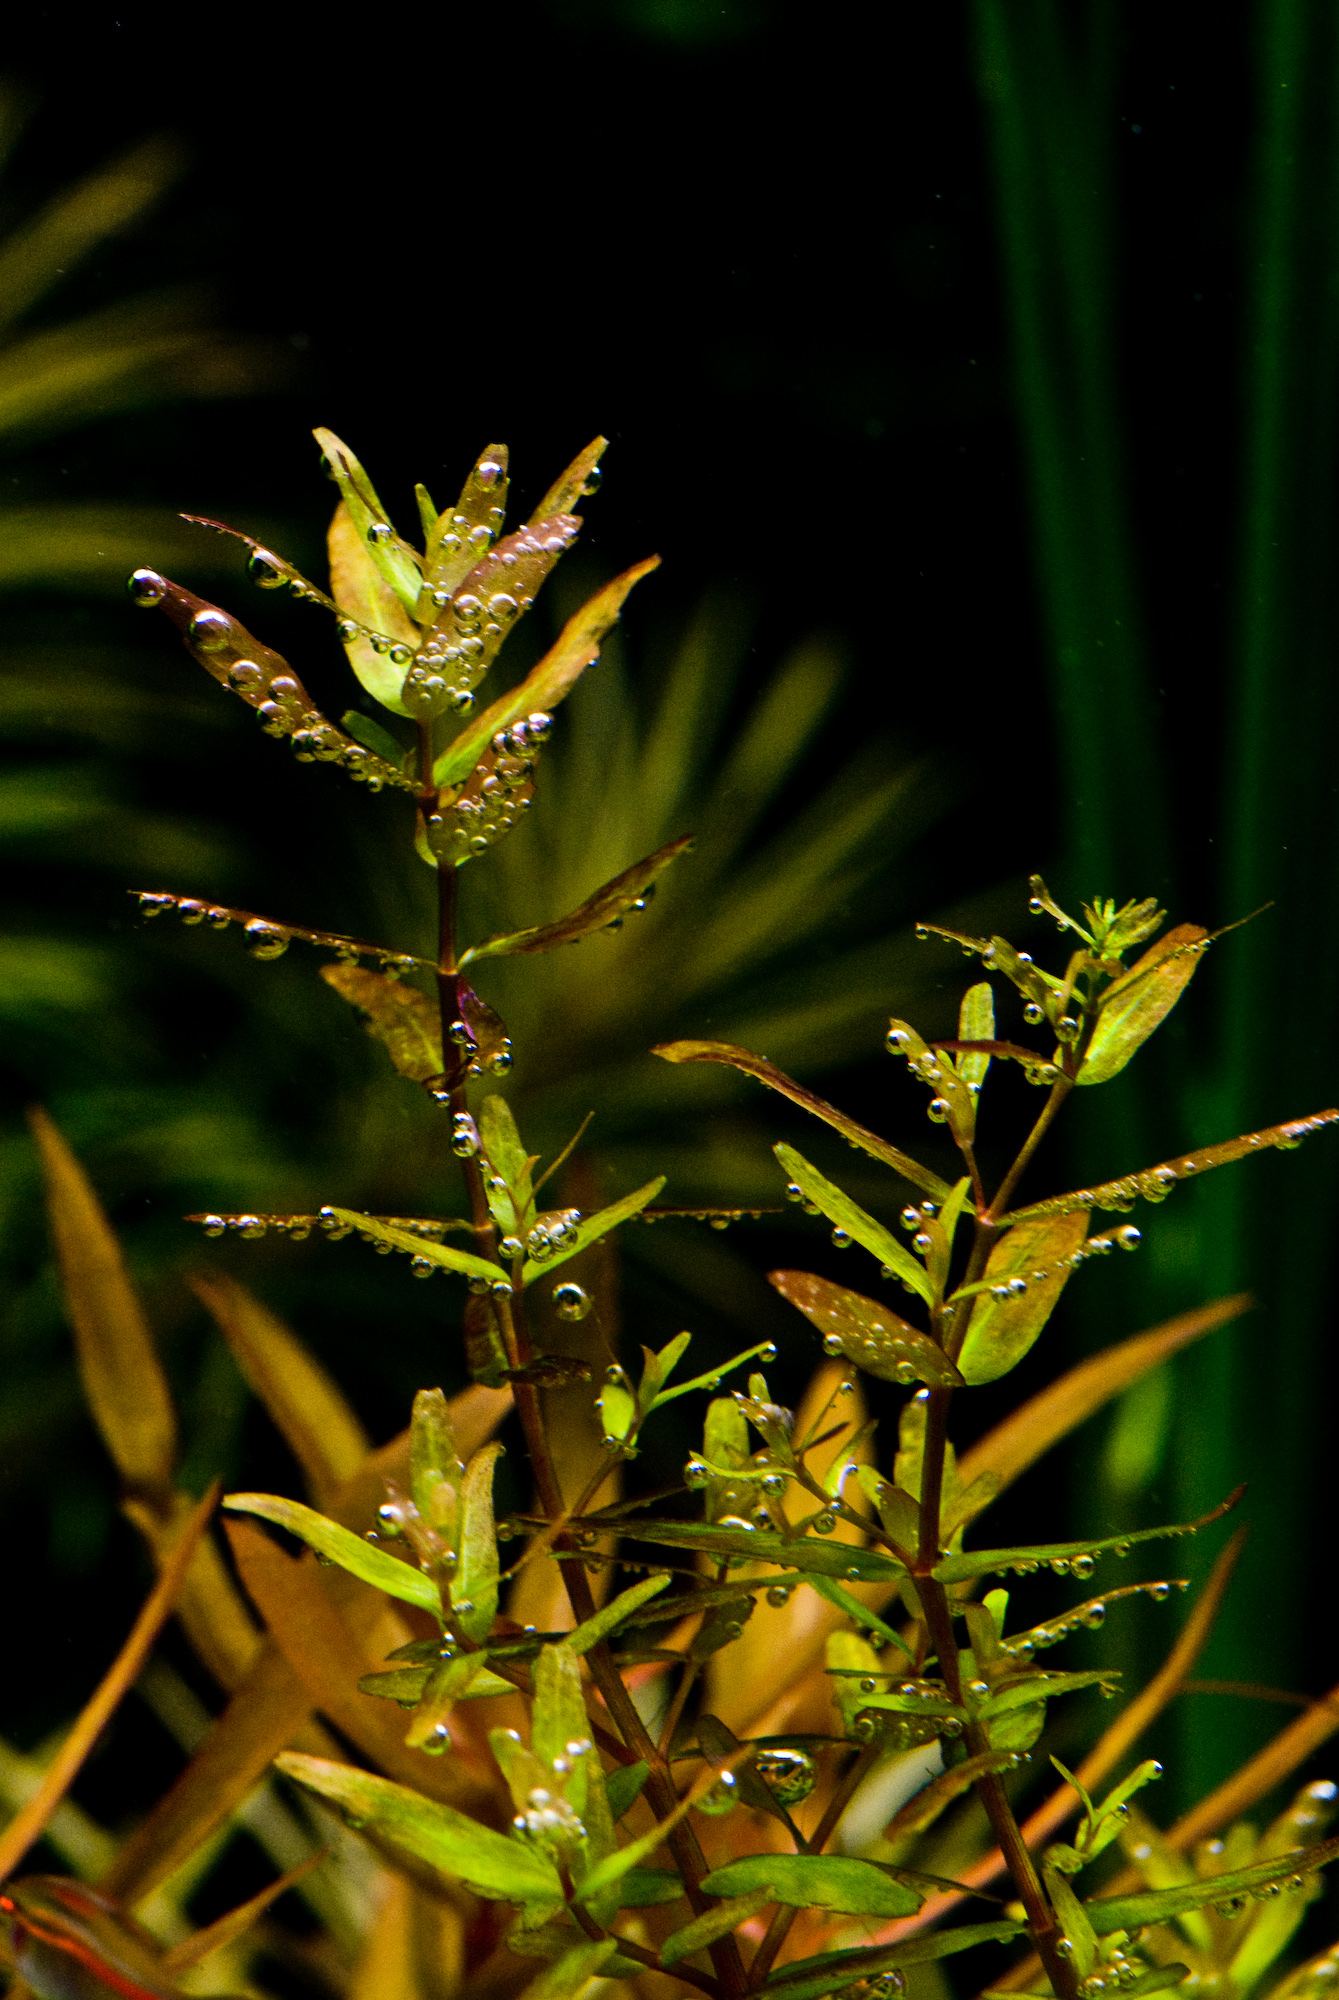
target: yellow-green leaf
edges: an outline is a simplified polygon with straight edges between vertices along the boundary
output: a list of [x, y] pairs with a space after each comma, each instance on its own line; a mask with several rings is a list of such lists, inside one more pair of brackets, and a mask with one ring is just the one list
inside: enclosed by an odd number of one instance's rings
[[359, 965], [338, 964], [321, 967], [321, 977], [343, 998], [362, 1012], [367, 1034], [382, 1043], [399, 1073], [419, 1083], [441, 1075], [444, 1069], [439, 1010], [421, 991]]
[[459, 1563], [451, 1588], [453, 1614], [465, 1635], [479, 1643], [486, 1639], [496, 1615], [499, 1586], [499, 1566], [492, 1493], [494, 1467], [504, 1448], [494, 1441], [473, 1456], [466, 1468], [460, 1491], [460, 1534]]
[[[1057, 1303], [1070, 1274], [1070, 1267], [1053, 1269], [1072, 1257], [1087, 1235], [1088, 1211], [1022, 1223], [1009, 1230], [992, 1249], [982, 1283], [1001, 1288], [1019, 1283], [1025, 1288], [1018, 1296], [999, 1300], [988, 1290], [977, 1294], [968, 1329], [957, 1358], [962, 1377], [971, 1385], [992, 1381], [1011, 1370], [1031, 1348]], [[1053, 1275], [1034, 1279], [1032, 1272], [1053, 1270]]]
[[523, 1268], [523, 1284], [528, 1287], [610, 1232], [614, 1228], [646, 1207], [659, 1193], [665, 1184], [665, 1176], [659, 1176], [621, 1200], [589, 1216], [582, 1217], [575, 1227], [575, 1236], [565, 1240], [542, 1262], [527, 1260]]
[[894, 1917], [910, 1916], [920, 1909], [923, 1899], [916, 1891], [870, 1862], [850, 1857], [769, 1853], [745, 1856], [713, 1871], [701, 1885], [708, 1894], [733, 1897], [770, 1885], [778, 1901], [805, 1909], [826, 1909], [849, 1914]]
[[300, 1502], [277, 1496], [252, 1493], [226, 1495], [221, 1505], [227, 1510], [267, 1519], [298, 1537], [322, 1557], [386, 1593], [440, 1617], [441, 1605], [437, 1589], [425, 1575]]
[[[331, 521], [327, 542], [332, 596], [342, 616], [391, 641], [395, 646], [417, 650], [421, 636], [402, 602], [374, 560], [364, 535], [360, 533], [342, 499]], [[401, 697], [407, 663], [390, 659], [389, 650], [377, 651], [362, 630], [350, 634], [344, 626], [340, 634], [349, 663], [362, 686], [386, 709], [400, 715], [408, 714]]]
[[887, 1228], [880, 1224], [791, 1147], [781, 1142], [772, 1148], [791, 1179], [834, 1225], [839, 1227], [927, 1302], [934, 1301], [934, 1290], [924, 1267]]
[[276, 1766], [295, 1781], [338, 1807], [354, 1825], [363, 1824], [396, 1848], [459, 1879], [485, 1898], [518, 1902], [562, 1902], [562, 1884], [553, 1863], [538, 1849], [516, 1842], [447, 1805], [430, 1800], [404, 1786], [353, 1767], [295, 1753], [278, 1756]]
[[491, 938], [462, 954], [461, 967], [483, 958], [544, 952], [581, 939], [597, 931], [618, 928], [627, 913], [642, 908], [658, 876], [693, 844], [691, 835], [670, 842], [607, 883], [577, 908], [553, 923]]
[[1102, 996], [1101, 1010], [1077, 1078], [1078, 1084], [1095, 1084], [1107, 1081], [1125, 1067], [1139, 1047], [1148, 1039], [1175, 1005], [1195, 971], [1211, 939], [1201, 926], [1182, 924], [1173, 929], [1151, 946], [1129, 971], [1111, 985]]

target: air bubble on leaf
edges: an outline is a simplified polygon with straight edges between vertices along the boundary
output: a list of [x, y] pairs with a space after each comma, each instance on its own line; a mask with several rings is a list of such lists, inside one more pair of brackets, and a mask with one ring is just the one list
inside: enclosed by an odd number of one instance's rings
[[245, 934], [252, 956], [262, 960], [273, 960], [284, 954], [291, 940], [288, 933], [275, 925], [257, 918], [245, 925]]
[[733, 1773], [726, 1772], [721, 1774], [715, 1783], [697, 1801], [697, 1809], [710, 1816], [722, 1816], [734, 1810], [738, 1801], [737, 1782]]
[[817, 1514], [812, 1523], [815, 1532], [821, 1535], [827, 1535], [834, 1532], [836, 1525], [836, 1517], [828, 1512]]
[[785, 1746], [760, 1749], [755, 1755], [753, 1769], [771, 1793], [776, 1802], [785, 1807], [797, 1805], [810, 1796], [816, 1784], [817, 1773], [814, 1761], [806, 1752]]
[[159, 574], [147, 568], [135, 570], [127, 581], [127, 589], [132, 601], [144, 608], [151, 608], [159, 603], [166, 595], [169, 587], [166, 580]]
[[187, 636], [189, 643], [205, 652], [224, 651], [232, 642], [233, 624], [226, 614], [214, 608], [206, 608], [195, 614], [188, 627]]
[[248, 577], [262, 589], [277, 589], [287, 581], [285, 569], [280, 560], [265, 549], [257, 547], [251, 553], [246, 564]]
[[841, 1335], [834, 1333], [830, 1333], [824, 1337], [823, 1344], [824, 1351], [830, 1356], [835, 1357], [844, 1354], [844, 1345]]
[[583, 1320], [591, 1309], [592, 1301], [589, 1294], [578, 1284], [567, 1282], [556, 1286], [552, 1294], [552, 1299], [556, 1315], [567, 1322]]
[[685, 1465], [683, 1473], [684, 1484], [690, 1489], [699, 1490], [707, 1485], [711, 1477], [710, 1468], [700, 1459], [689, 1459]]
[[1023, 1008], [1023, 1018], [1028, 1025], [1039, 1025], [1045, 1018], [1043, 1006], [1034, 1001], [1028, 1001]]
[[776, 1608], [782, 1608], [789, 1603], [791, 1595], [790, 1589], [781, 1585], [773, 1585], [766, 1591], [767, 1603]]
[[848, 1231], [838, 1226], [832, 1229], [831, 1236], [833, 1247], [843, 1249], [850, 1247], [852, 1239]]

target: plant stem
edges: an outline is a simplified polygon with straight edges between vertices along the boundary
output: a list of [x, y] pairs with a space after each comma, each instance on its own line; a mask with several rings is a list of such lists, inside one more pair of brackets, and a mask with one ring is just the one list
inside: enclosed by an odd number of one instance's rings
[[990, 1223], [998, 1221], [1023, 1174], [1073, 1087], [1073, 1079], [1062, 1075], [1052, 1087], [1050, 1094], [1028, 1137], [997, 1191], [988, 1213]]

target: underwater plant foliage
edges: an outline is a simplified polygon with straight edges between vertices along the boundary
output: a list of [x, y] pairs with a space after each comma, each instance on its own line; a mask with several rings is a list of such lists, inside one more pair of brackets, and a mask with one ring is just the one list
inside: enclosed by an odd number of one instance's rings
[[[510, 690], [483, 691], [498, 652], [579, 534], [605, 441], [580, 452], [520, 527], [507, 528], [508, 453], [490, 444], [445, 510], [419, 487], [420, 537], [402, 538], [353, 452], [322, 430], [324, 466], [337, 487], [327, 590], [245, 535], [250, 576], [332, 616], [352, 675], [382, 712], [326, 715], [288, 661], [225, 609], [144, 568], [130, 579], [134, 601], [170, 620], [196, 664], [296, 757], [359, 785], [437, 901], [435, 953], [142, 884], [143, 917], [241, 937], [259, 961], [302, 952], [436, 1121], [440, 1169], [459, 1175], [463, 1212], [369, 1213], [333, 1184], [310, 1210], [199, 1212], [206, 1240], [361, 1241], [439, 1292], [457, 1394], [420, 1387], [402, 1433], [379, 1447], [319, 1361], [255, 1293], [205, 1261], [195, 1291], [290, 1452], [306, 1495], [186, 1489], [177, 1412], [142, 1303], [86, 1172], [47, 1113], [31, 1115], [84, 1391], [159, 1579], [86, 1709], [45, 1759], [5, 1754], [13, 1813], [0, 1835], [0, 1901], [15, 1978], [40, 2000], [272, 1989], [282, 1952], [318, 1990], [371, 1996], [521, 1993], [558, 2000], [607, 1984], [793, 2000], [889, 1993], [959, 1952], [988, 1989], [1087, 2000], [1114, 1993], [1313, 1994], [1334, 1980], [1339, 1946], [1294, 1965], [1289, 1950], [1339, 1841], [1327, 1836], [1339, 1788], [1313, 1780], [1261, 1828], [1246, 1819], [1339, 1727], [1339, 1701], [1318, 1702], [1168, 1829], [1145, 1811], [1161, 1766], [1138, 1745], [1194, 1671], [1243, 1541], [1218, 1527], [1242, 1497], [1229, 1491], [1198, 1517], [1123, 1534], [991, 1544], [980, 1523], [1002, 1492], [1089, 1416], [1247, 1308], [1234, 1294], [1114, 1344], [1026, 1398], [959, 1457], [951, 1435], [960, 1398], [1007, 1377], [1035, 1350], [1070, 1279], [1140, 1248], [1140, 1217], [1187, 1181], [1320, 1134], [1339, 1110], [1315, 1110], [1039, 1199], [1025, 1181], [1059, 1119], [1136, 1060], [1193, 981], [1216, 936], [1146, 900], [1095, 900], [1072, 917], [1034, 876], [1030, 911], [1065, 935], [1055, 967], [999, 936], [923, 926], [975, 962], [948, 1038], [893, 1016], [885, 1038], [954, 1164], [950, 1176], [741, 1044], [712, 1037], [659, 1041], [653, 1053], [686, 1078], [726, 1069], [771, 1092], [792, 1135], [775, 1143], [774, 1189], [854, 1256], [854, 1286], [787, 1265], [770, 1282], [816, 1343], [811, 1381], [795, 1410], [773, 1396], [769, 1339], [694, 1373], [689, 1330], [626, 1368], [617, 1350], [615, 1238], [652, 1221], [735, 1222], [738, 1205], [664, 1203], [665, 1174], [578, 1203], [580, 1125], [557, 1152], [532, 1147], [506, 1089], [519, 1052], [490, 982], [497, 961], [565, 956], [645, 918], [658, 886], [690, 866], [691, 827], [636, 854], [570, 909], [489, 933], [460, 920], [463, 871], [488, 868], [541, 806], [547, 748], [653, 556], [598, 589]], [[1122, 1690], [1118, 1672], [1037, 1657], [1187, 1590], [1162, 1545], [1205, 1533], [1222, 1545], [1163, 1663], [1071, 1768], [1049, 1751], [1060, 1716]], [[137, 1825], [102, 1827], [67, 1794], [131, 1684], [179, 1725], [187, 1755], [171, 1787]], [[242, 1825], [276, 1868], [268, 1884], [202, 1928], [186, 1905]], [[1013, 1073], [1037, 1094], [1030, 1129], [1002, 1174], [982, 1172], [976, 1132], [988, 1085]], [[669, 1490], [635, 1492], [642, 1442], [687, 1398], [701, 1439]], [[172, 1614], [221, 1700], [206, 1710], [154, 1646]], [[860, 1156], [859, 1198], [799, 1149], [827, 1131]], [[526, 1493], [501, 1503], [502, 1423], [520, 1426]], [[1033, 1579], [1067, 1580], [1076, 1602], [1038, 1617]], [[269, 1913], [290, 1889], [307, 1905], [298, 1937]], [[868, 1417], [865, 1382], [896, 1397], [891, 1427]], [[60, 1868], [20, 1872], [40, 1840]]]

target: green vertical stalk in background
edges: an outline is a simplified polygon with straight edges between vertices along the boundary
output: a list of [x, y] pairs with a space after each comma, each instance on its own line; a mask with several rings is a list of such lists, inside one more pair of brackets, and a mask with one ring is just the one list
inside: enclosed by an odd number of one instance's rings
[[[1104, 0], [1062, 9], [1052, 0], [975, 0], [977, 59], [988, 122], [1021, 435], [1032, 501], [1038, 582], [1046, 621], [1065, 815], [1061, 867], [1064, 892], [1175, 895], [1164, 770], [1194, 771], [1226, 856], [1218, 908], [1232, 917], [1274, 898], [1278, 906], [1210, 963], [1222, 996], [1221, 1036], [1198, 1076], [1176, 1075], [1172, 1115], [1180, 1143], [1207, 1140], [1325, 1105], [1336, 1093], [1325, 1033], [1339, 1001], [1339, 871], [1336, 867], [1334, 493], [1339, 322], [1339, 25], [1330, 0], [1260, 0], [1251, 55], [1259, 109], [1251, 168], [1246, 262], [1240, 592], [1226, 692], [1226, 771], [1216, 804], [1204, 742], [1161, 745], [1141, 647], [1123, 467], [1114, 324], [1115, 13]], [[1311, 1687], [1326, 1670], [1303, 1658], [1307, 1529], [1325, 1416], [1315, 1391], [1339, 1155], [1317, 1144], [1302, 1171], [1283, 1160], [1185, 1192], [1151, 1236], [1165, 1246], [1129, 1273], [1124, 1297], [1085, 1306], [1090, 1326], [1107, 1339], [1193, 1300], [1252, 1285], [1262, 1309], [1242, 1330], [1218, 1336], [1180, 1366], [1172, 1415], [1170, 1480], [1178, 1513], [1194, 1514], [1248, 1475], [1259, 1556], [1228, 1600], [1211, 1671], [1226, 1677]], [[1181, 1705], [1183, 1783], [1202, 1792], [1259, 1740], [1273, 1717], [1202, 1699]], [[1081, 1160], [1121, 1171], [1149, 1157], [1141, 1140], [1153, 1089], [1174, 1079], [1152, 1066], [1119, 1092], [1106, 1120], [1088, 1110]], [[1125, 1412], [1133, 1458], [1152, 1406]]]
[[[1255, 17], [1252, 69], [1258, 105], [1244, 264], [1244, 418], [1239, 589], [1227, 692], [1228, 731], [1222, 803], [1224, 910], [1243, 913], [1271, 899], [1276, 907], [1237, 939], [1223, 993], [1222, 1037], [1199, 1116], [1225, 1132], [1334, 1101], [1337, 1075], [1329, 1026], [1339, 1005], [1339, 847], [1335, 779], [1339, 607], [1334, 590], [1339, 367], [1339, 24], [1331, 0], [1262, 0]], [[1249, 1282], [1262, 1306], [1240, 1342], [1193, 1357], [1187, 1386], [1208, 1417], [1196, 1449], [1180, 1454], [1182, 1505], [1238, 1477], [1244, 1462], [1254, 1483], [1250, 1508], [1268, 1557], [1247, 1567], [1233, 1610], [1235, 1643], [1251, 1649], [1259, 1678], [1319, 1691], [1326, 1664], [1308, 1657], [1303, 1618], [1308, 1566], [1325, 1556], [1308, 1534], [1333, 1444], [1317, 1381], [1328, 1359], [1325, 1329], [1339, 1156], [1319, 1145], [1283, 1172], [1202, 1188], [1205, 1269], [1223, 1290]], [[1212, 1720], [1195, 1704], [1186, 1718], [1199, 1763], [1210, 1762]]]

